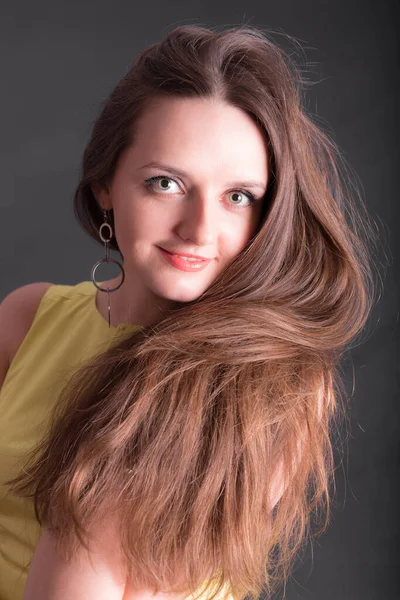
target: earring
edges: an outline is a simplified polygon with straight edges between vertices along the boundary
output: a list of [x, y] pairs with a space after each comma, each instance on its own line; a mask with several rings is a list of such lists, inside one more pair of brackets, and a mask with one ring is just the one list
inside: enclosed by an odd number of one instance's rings
[[[109, 244], [113, 235], [113, 231], [108, 219], [107, 210], [103, 209], [104, 217], [104, 221], [98, 230], [100, 238], [104, 243], [105, 249], [105, 257], [96, 262], [91, 271], [91, 280], [97, 289], [108, 294], [108, 323], [110, 329], [111, 323], [110, 294], [120, 288], [124, 281], [125, 275], [124, 269], [121, 263], [109, 257]], [[116, 287], [104, 289], [99, 286], [95, 279], [95, 273], [100, 264], [105, 263], [109, 263], [111, 262], [117, 265], [121, 269], [122, 279], [120, 283]], [[108, 230], [107, 234], [103, 233], [106, 228]]]

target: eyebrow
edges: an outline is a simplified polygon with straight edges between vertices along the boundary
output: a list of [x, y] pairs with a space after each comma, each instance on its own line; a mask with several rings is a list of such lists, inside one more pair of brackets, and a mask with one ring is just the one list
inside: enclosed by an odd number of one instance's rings
[[[166, 164], [153, 161], [142, 166], [137, 169], [138, 170], [151, 167], [160, 169], [172, 174], [182, 177], [188, 177], [188, 174], [184, 171], [175, 167]], [[242, 181], [228, 182], [227, 185], [233, 187], [243, 187], [258, 188], [264, 191], [266, 190], [265, 184], [260, 181], [250, 180], [248, 181]]]

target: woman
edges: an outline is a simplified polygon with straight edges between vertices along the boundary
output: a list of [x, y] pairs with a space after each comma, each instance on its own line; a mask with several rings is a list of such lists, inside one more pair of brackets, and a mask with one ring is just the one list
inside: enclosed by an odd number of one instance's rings
[[[110, 247], [122, 254], [117, 277], [98, 284], [95, 264], [90, 281], [71, 286], [38, 283], [14, 291], [3, 301], [1, 325], [6, 333], [9, 368], [1, 391], [5, 410], [2, 453], [7, 456], [8, 519], [2, 518], [11, 548], [18, 525], [11, 517], [20, 511], [19, 526], [30, 533], [18, 542], [27, 563], [34, 552], [23, 599], [140, 598], [156, 594], [182, 598], [194, 593], [203, 598], [270, 594], [286, 579], [293, 561], [309, 530], [311, 511], [324, 510], [323, 532], [329, 520], [329, 485], [333, 473], [332, 440], [334, 417], [339, 416], [340, 382], [336, 368], [344, 350], [363, 328], [372, 305], [373, 285], [367, 242], [373, 242], [370, 223], [361, 203], [357, 208], [337, 149], [301, 107], [301, 75], [289, 59], [261, 30], [244, 26], [218, 31], [196, 26], [182, 26], [141, 53], [105, 103], [84, 154], [82, 176], [75, 195], [75, 213], [87, 233], [103, 244], [107, 263]], [[7, 577], [3, 598], [17, 598], [16, 567], [24, 567], [16, 552], [2, 560]], [[20, 315], [26, 327], [18, 343], [9, 330]], [[33, 451], [23, 468], [22, 438]]]

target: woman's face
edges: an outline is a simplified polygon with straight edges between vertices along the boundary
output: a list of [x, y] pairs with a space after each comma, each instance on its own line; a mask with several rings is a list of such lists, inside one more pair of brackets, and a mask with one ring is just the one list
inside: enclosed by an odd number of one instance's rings
[[[267, 150], [261, 131], [248, 115], [240, 109], [213, 99], [167, 97], [151, 101], [138, 122], [134, 143], [121, 155], [111, 186], [107, 189], [94, 185], [93, 190], [104, 209], [113, 208], [116, 240], [123, 255], [126, 278], [134, 290], [141, 286], [141, 297], [176, 302], [187, 302], [198, 298], [241, 251], [256, 232], [261, 217], [263, 198], [267, 185]], [[205, 258], [208, 262], [189, 262], [172, 255], [189, 254]]]

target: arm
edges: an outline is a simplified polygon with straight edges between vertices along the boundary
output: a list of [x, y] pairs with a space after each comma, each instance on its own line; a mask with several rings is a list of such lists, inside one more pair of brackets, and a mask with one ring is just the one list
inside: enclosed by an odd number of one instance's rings
[[91, 531], [90, 554], [85, 548], [81, 547], [70, 562], [66, 561], [57, 549], [55, 538], [48, 530], [44, 530], [37, 546], [30, 566], [22, 600], [184, 600], [188, 594], [180, 594], [160, 592], [156, 594], [151, 590], [138, 585], [133, 581], [125, 576], [126, 571], [122, 566], [124, 562], [115, 527], [111, 519], [107, 523], [103, 523]]
[[78, 550], [70, 562], [66, 561], [57, 549], [55, 538], [48, 530], [44, 530], [37, 546], [31, 563], [23, 596], [23, 600], [125, 600], [124, 592], [126, 583], [122, 566], [123, 562], [122, 557], [112, 525], [110, 523], [96, 529], [90, 553], [83, 547]]

